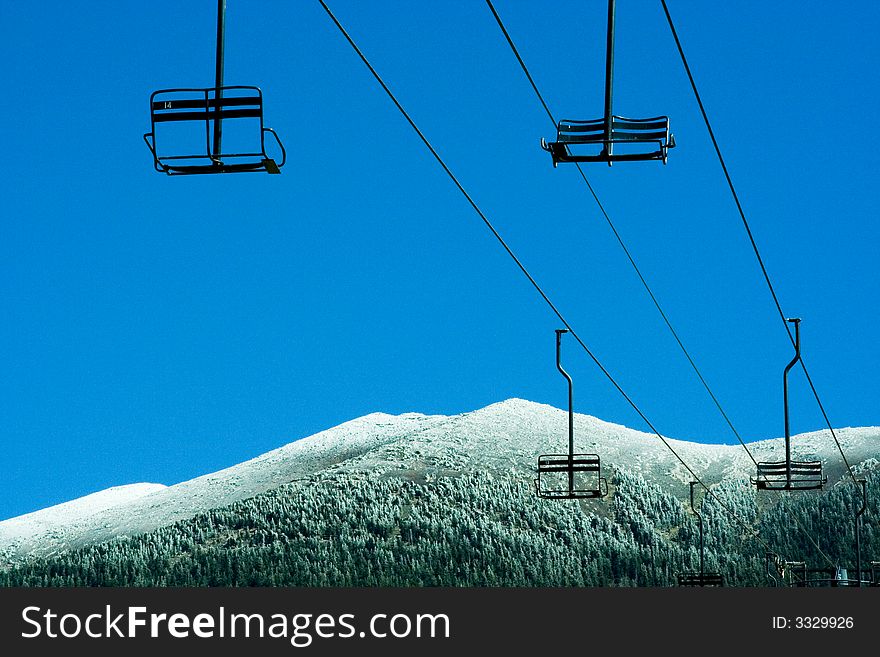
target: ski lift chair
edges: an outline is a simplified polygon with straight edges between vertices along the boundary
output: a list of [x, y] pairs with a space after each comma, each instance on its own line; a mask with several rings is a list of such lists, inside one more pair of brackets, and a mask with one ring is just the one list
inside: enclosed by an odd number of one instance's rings
[[[668, 117], [664, 116], [640, 119], [633, 119], [612, 115], [609, 124], [604, 117], [587, 121], [563, 120], [558, 123], [556, 141], [549, 143], [542, 138], [541, 147], [552, 155], [554, 167], [559, 163], [576, 162], [605, 162], [661, 160], [665, 165], [669, 149], [675, 146], [674, 136], [670, 133]], [[623, 150], [615, 150], [614, 146], [620, 146]]]
[[548, 143], [545, 139], [541, 138], [541, 147], [551, 154], [554, 168], [560, 163], [575, 162], [607, 162], [610, 166], [613, 162], [661, 160], [665, 165], [669, 148], [675, 148], [675, 140], [670, 130], [668, 117], [631, 118], [615, 115], [612, 107], [616, 0], [608, 0], [606, 45], [604, 112], [601, 118], [589, 120], [562, 120], [557, 125], [556, 141]]
[[601, 498], [608, 494], [607, 480], [601, 477], [601, 467], [599, 455], [593, 454], [574, 454], [573, 403], [573, 383], [571, 378], [561, 365], [561, 336], [569, 330], [559, 328], [556, 332], [556, 367], [568, 382], [569, 416], [569, 450], [567, 454], [545, 454], [538, 457], [537, 477], [534, 481], [538, 497], [548, 499], [570, 499]]
[[875, 587], [880, 587], [880, 561], [872, 561], [870, 564], [871, 575], [870, 586]]
[[698, 521], [700, 542], [700, 568], [699, 572], [690, 572], [679, 574], [677, 577], [679, 587], [720, 587], [724, 586], [723, 577], [719, 572], [705, 572], [705, 565], [704, 532], [703, 523], [703, 519], [700, 513], [698, 512], [694, 503], [694, 487], [700, 483], [693, 480], [690, 484], [690, 498], [691, 508]]
[[[793, 587], [804, 587], [808, 586], [808, 571], [806, 561], [785, 561], [783, 567], [783, 584], [785, 581], [785, 575], [787, 574], [789, 578], [789, 582], [788, 586]], [[794, 578], [797, 573], [799, 579]]]
[[545, 454], [538, 457], [538, 477], [535, 481], [537, 496], [548, 499], [565, 499], [598, 498], [607, 496], [607, 480], [601, 477], [600, 457], [595, 454]]
[[827, 481], [827, 476], [824, 475], [821, 461], [778, 461], [774, 462], [759, 462], [757, 466], [756, 477], [752, 478], [752, 482], [758, 490], [774, 491], [779, 490], [821, 490]]
[[791, 460], [791, 442], [788, 400], [788, 374], [791, 369], [800, 359], [799, 318], [790, 318], [786, 320], [795, 326], [795, 355], [785, 368], [783, 377], [784, 401], [785, 460], [761, 462], [757, 464], [756, 476], [750, 479], [752, 483], [759, 490], [777, 491], [810, 490], [820, 490], [827, 482], [827, 476], [824, 475], [822, 462], [818, 460], [802, 461]]
[[[251, 172], [279, 173], [286, 160], [286, 152], [275, 130], [264, 125], [262, 91], [256, 86], [224, 86], [205, 88], [166, 89], [155, 91], [150, 98], [151, 131], [143, 136], [153, 156], [155, 170], [170, 175], [182, 175]], [[212, 147], [212, 134], [216, 145], [219, 141], [216, 134], [222, 123], [241, 122], [242, 131], [251, 133], [248, 137], [250, 146], [241, 150], [236, 147], [229, 152], [215, 152], [221, 149]], [[266, 151], [266, 133], [273, 137], [281, 153], [281, 161], [277, 162]], [[158, 136], [172, 125], [181, 125], [189, 138], [174, 140], [181, 134]], [[173, 153], [163, 150], [166, 141], [185, 141], [184, 152]]]

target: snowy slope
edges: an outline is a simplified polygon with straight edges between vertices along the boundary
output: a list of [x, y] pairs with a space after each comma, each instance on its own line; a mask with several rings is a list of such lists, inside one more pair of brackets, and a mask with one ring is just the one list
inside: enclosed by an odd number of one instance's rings
[[[513, 398], [473, 412], [455, 416], [398, 415], [372, 414], [295, 442], [241, 464], [170, 487], [146, 484], [115, 488], [49, 509], [0, 522], [0, 566], [34, 555], [46, 556], [64, 550], [149, 531], [298, 480], [306, 480], [325, 472], [358, 471], [373, 477], [402, 477], [421, 482], [480, 469], [511, 478], [531, 487], [537, 454], [565, 451], [568, 413], [553, 407]], [[627, 469], [683, 498], [691, 476], [656, 436], [582, 415], [576, 415], [575, 432], [576, 450], [601, 454], [603, 467]], [[746, 480], [754, 466], [741, 446], [703, 444], [666, 439], [693, 470], [709, 484], [727, 479]], [[877, 467], [880, 454], [880, 427], [837, 430], [847, 457], [856, 470]], [[798, 458], [822, 458], [833, 485], [844, 473], [839, 454], [828, 432], [816, 432], [794, 437], [794, 455]], [[749, 445], [758, 461], [782, 458], [782, 439], [773, 439]]]
[[0, 524], [0, 542], [11, 543], [26, 540], [33, 536], [50, 536], [55, 532], [62, 532], [66, 526], [82, 523], [91, 517], [102, 514], [116, 507], [128, 505], [140, 498], [165, 489], [164, 485], [159, 484], [141, 483], [114, 487], [38, 511], [10, 519]]

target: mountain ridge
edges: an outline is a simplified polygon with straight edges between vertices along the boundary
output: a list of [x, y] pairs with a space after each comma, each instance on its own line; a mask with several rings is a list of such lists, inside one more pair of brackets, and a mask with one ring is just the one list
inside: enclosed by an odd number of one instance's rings
[[[567, 441], [567, 412], [549, 405], [513, 398], [472, 411], [452, 416], [405, 413], [398, 415], [372, 413], [284, 445], [247, 461], [170, 486], [139, 484], [111, 488], [76, 500], [0, 522], [0, 566], [9, 566], [34, 557], [50, 557], [65, 551], [150, 532], [259, 495], [299, 480], [306, 481], [325, 473], [399, 479], [422, 484], [481, 471], [510, 478], [518, 485], [531, 486], [537, 454], [563, 451]], [[581, 414], [575, 414], [575, 439], [577, 451], [598, 451], [605, 469], [623, 468], [683, 500], [691, 475], [655, 435]], [[708, 484], [746, 480], [754, 466], [740, 445], [697, 443], [669, 438], [665, 439]], [[856, 469], [873, 470], [880, 454], [880, 427], [839, 429], [838, 436]], [[828, 431], [793, 436], [794, 454], [824, 460], [832, 485], [846, 472]], [[778, 459], [782, 438], [759, 441], [749, 445], [758, 460]], [[108, 491], [126, 492], [124, 501], [82, 507], [81, 500], [107, 498]], [[65, 513], [83, 507], [82, 513]]]

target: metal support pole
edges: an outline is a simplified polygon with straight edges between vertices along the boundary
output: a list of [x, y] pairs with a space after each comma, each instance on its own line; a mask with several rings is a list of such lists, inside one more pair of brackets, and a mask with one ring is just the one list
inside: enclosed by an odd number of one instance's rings
[[224, 82], [224, 63], [225, 29], [226, 0], [218, 0], [216, 46], [215, 75], [215, 111], [213, 141], [213, 158], [218, 158], [221, 152], [222, 133], [221, 102], [223, 95], [222, 89]]
[[790, 489], [792, 481], [791, 460], [790, 430], [787, 377], [790, 370], [800, 359], [800, 347], [799, 328], [800, 318], [788, 318], [786, 321], [794, 324], [795, 330], [795, 357], [789, 362], [784, 371], [783, 381], [784, 393], [784, 421], [786, 464], [786, 477], [787, 487]]
[[569, 430], [568, 472], [568, 480], [569, 494], [572, 494], [574, 489], [574, 461], [573, 397], [573, 382], [570, 376], [561, 366], [561, 336], [569, 331], [566, 329], [556, 329], [556, 362], [558, 371], [564, 376], [568, 383]]
[[867, 491], [866, 487], [867, 483], [864, 479], [857, 482], [861, 484], [863, 503], [861, 507], [856, 513], [855, 522], [856, 547], [858, 584], [859, 588], [863, 586], [862, 577], [861, 540], [860, 542], [861, 518], [862, 514], [866, 511], [867, 505]]
[[604, 130], [605, 146], [605, 151], [609, 158], [612, 154], [612, 146], [611, 142], [613, 126], [612, 95], [613, 79], [614, 46], [615, 24], [615, 10], [616, 0], [609, 0], [608, 5], [607, 39], [606, 46], [605, 98]]

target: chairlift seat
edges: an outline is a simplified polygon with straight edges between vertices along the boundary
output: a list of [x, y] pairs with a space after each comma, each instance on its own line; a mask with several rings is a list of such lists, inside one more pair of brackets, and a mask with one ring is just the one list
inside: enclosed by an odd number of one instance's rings
[[[612, 129], [609, 141], [605, 136], [605, 118], [584, 121], [570, 120], [563, 120], [558, 123], [556, 141], [548, 143], [542, 138], [541, 147], [551, 153], [554, 167], [561, 162], [604, 162], [659, 160], [666, 164], [668, 149], [675, 146], [674, 136], [670, 133], [669, 118], [665, 116], [637, 119], [612, 116]], [[622, 152], [615, 152], [614, 145], [620, 145], [625, 147]], [[589, 146], [602, 147], [598, 152]], [[583, 146], [587, 146], [587, 152], [581, 151]]]
[[[255, 172], [279, 173], [286, 160], [286, 152], [279, 138], [273, 129], [265, 126], [263, 122], [263, 99], [261, 90], [254, 86], [225, 86], [220, 88], [219, 98], [216, 88], [186, 88], [158, 90], [151, 94], [150, 101], [151, 131], [143, 135], [152, 154], [156, 171], [172, 175]], [[212, 130], [216, 121], [228, 122], [240, 119], [258, 120], [259, 129], [254, 142], [259, 146], [242, 152], [222, 152], [215, 155], [212, 151]], [[194, 124], [194, 130], [204, 126], [204, 149], [200, 148], [195, 152], [166, 154], [160, 148], [156, 125], [187, 122]], [[265, 134], [271, 134], [280, 149], [281, 155], [280, 163], [266, 153]]]
[[[549, 499], [570, 499], [599, 498], [608, 495], [607, 480], [601, 477], [601, 469], [599, 456], [595, 454], [573, 454], [570, 459], [569, 454], [548, 454], [538, 456], [538, 477], [535, 481], [536, 492], [539, 497]], [[586, 478], [591, 479], [595, 482], [595, 486], [585, 486], [580, 483]], [[556, 485], [561, 479], [567, 483], [563, 488]], [[549, 485], [547, 480], [548, 476], [552, 479], [553, 483]], [[572, 485], [567, 484], [574, 481]]]
[[692, 572], [694, 573], [682, 573], [677, 576], [679, 587], [723, 587], [723, 576], [719, 573], [708, 572], [704, 573]]
[[756, 477], [751, 478], [751, 482], [760, 490], [820, 490], [827, 482], [827, 477], [823, 473], [822, 461], [790, 461], [791, 477], [788, 477], [788, 461], [777, 461], [775, 462], [758, 462]]

